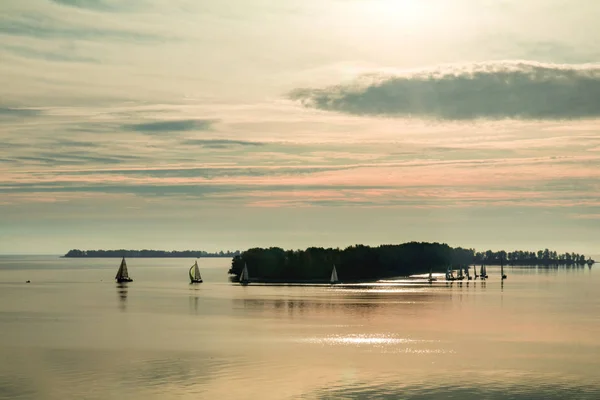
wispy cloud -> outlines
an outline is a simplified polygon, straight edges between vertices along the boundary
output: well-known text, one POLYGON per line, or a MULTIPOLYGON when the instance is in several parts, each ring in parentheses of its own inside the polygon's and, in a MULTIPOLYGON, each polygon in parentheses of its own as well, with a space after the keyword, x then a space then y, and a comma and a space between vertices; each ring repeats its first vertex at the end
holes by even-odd
POLYGON ((65 48, 60 51, 52 52, 40 49, 30 47, 13 45, 4 45, 0 47, 1 48, 21 57, 28 58, 39 59, 58 62, 74 62, 95 63, 99 61, 98 59, 91 57, 80 56, 72 53, 71 49, 65 48))
POLYGON ((180 142, 185 145, 199 146, 207 148, 227 148, 241 146, 262 146, 265 144, 263 142, 251 141, 238 140, 224 139, 188 139, 180 142))
POLYGON ((152 134, 170 132, 195 131, 203 131, 210 130, 217 121, 209 119, 188 119, 184 120, 176 120, 149 122, 123 125, 122 129, 152 134))
POLYGON ((83 40, 81 39, 96 40, 100 39, 109 40, 132 40, 144 42, 154 42, 167 40, 167 37, 160 35, 147 32, 140 32, 132 29, 112 27, 96 27, 84 26, 74 22, 67 25, 62 22, 46 15, 32 13, 20 18, 4 18, 0 16, 0 33, 5 35, 38 38, 71 39, 83 40))
POLYGON ((290 95, 292 99, 302 102, 305 106, 328 111, 336 111, 350 114, 363 115, 437 118, 451 120, 490 119, 579 119, 600 117, 600 64, 571 65, 546 64, 524 61, 506 61, 454 66, 445 66, 435 69, 397 74, 373 74, 365 75, 352 82, 319 89, 296 89, 290 95))
POLYGON ((39 109, 27 108, 17 108, 1 107, 0 105, 0 118, 5 117, 34 117, 40 115, 43 111, 39 109))
POLYGON ((125 2, 110 0, 48 0, 51 2, 58 4, 58 5, 96 11, 111 12, 121 12, 129 10, 135 7, 141 7, 145 0, 138 0, 134 2, 125 2))

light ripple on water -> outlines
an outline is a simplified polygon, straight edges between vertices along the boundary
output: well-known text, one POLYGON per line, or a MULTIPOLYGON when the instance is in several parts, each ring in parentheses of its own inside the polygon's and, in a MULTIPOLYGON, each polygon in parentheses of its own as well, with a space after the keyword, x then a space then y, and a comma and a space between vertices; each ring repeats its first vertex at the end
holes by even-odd
POLYGON ((502 400, 512 399, 517 400, 557 400, 561 399, 578 400, 596 400, 600 398, 600 386, 576 381, 570 381, 565 377, 557 377, 553 378, 532 374, 525 376, 515 375, 509 372, 497 372, 494 378, 481 375, 475 371, 471 371, 469 375, 473 380, 465 380, 464 376, 456 377, 448 376, 434 379, 415 382, 408 378, 403 380, 396 377, 385 376, 369 382, 361 380, 352 382, 342 379, 327 388, 318 389, 307 398, 328 399, 408 399, 416 400, 439 399, 477 400, 481 399, 502 400))

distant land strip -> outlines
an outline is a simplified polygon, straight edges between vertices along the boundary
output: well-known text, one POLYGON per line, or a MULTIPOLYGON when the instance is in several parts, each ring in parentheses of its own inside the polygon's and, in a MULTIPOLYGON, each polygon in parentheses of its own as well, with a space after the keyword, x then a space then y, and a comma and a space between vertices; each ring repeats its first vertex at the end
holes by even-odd
POLYGON ((592 265, 595 261, 582 254, 571 252, 560 253, 547 249, 535 251, 480 251, 458 247, 453 248, 446 244, 421 242, 409 242, 411 243, 382 245, 375 247, 360 245, 351 246, 344 249, 313 247, 302 250, 286 250, 277 247, 249 249, 233 257, 229 272, 232 280, 238 280, 246 265, 251 281, 259 282, 299 282, 328 281, 334 264, 340 281, 348 282, 373 280, 433 272, 444 272, 449 267, 453 269, 475 265, 536 266, 546 267, 563 266, 577 266, 592 265))
POLYGON ((169 251, 161 250, 149 250, 145 249, 141 250, 127 250, 123 249, 117 250, 86 250, 72 249, 66 253, 63 257, 72 258, 117 258, 121 257, 136 258, 189 258, 212 257, 222 257, 229 258, 237 256, 241 254, 240 250, 232 251, 228 251, 210 252, 199 250, 169 251))

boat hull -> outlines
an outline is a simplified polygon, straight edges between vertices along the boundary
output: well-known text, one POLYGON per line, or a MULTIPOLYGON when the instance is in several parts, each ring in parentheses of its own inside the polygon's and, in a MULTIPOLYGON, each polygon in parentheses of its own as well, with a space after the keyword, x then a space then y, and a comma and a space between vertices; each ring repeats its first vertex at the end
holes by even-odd
POLYGON ((120 279, 116 279, 117 284, 118 283, 122 283, 133 282, 133 279, 129 278, 118 278, 120 279))
POLYGON ((201 283, 204 281, 201 279, 194 279, 189 283, 193 284, 197 283, 201 283))

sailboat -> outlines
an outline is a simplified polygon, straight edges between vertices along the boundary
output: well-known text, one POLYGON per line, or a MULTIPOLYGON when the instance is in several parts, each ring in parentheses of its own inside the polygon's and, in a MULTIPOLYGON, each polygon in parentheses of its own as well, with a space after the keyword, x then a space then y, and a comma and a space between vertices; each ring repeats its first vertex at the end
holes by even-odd
POLYGON ((453 271, 452 271, 450 266, 447 266, 446 276, 445 274, 446 281, 454 281, 456 279, 453 274, 453 271))
POLYGON ((123 256, 120 266, 116 275, 115 278, 118 284, 119 283, 127 282, 131 282, 134 280, 129 277, 128 272, 127 265, 124 257, 123 256))
POLYGON ((477 272, 476 265, 473 266, 474 274, 474 279, 477 279, 478 277, 477 272))
POLYGON ((458 280, 462 280, 464 279, 462 266, 460 264, 458 270, 458 275, 456 279, 458 280))
POLYGON ((438 280, 435 278, 433 278, 432 273, 432 268, 430 268, 429 273, 428 282, 431 283, 433 283, 431 282, 438 280))
POLYGON ((501 279, 503 280, 507 278, 507 277, 504 273, 504 267, 503 260, 501 257, 500 261, 501 263, 501 279))
POLYGON ((472 278, 469 273, 469 269, 468 265, 465 265, 464 268, 467 279, 468 280, 472 280, 472 278))
POLYGON ((200 273, 197 261, 197 259, 194 264, 190 267, 189 272, 190 283, 203 283, 200 273))
POLYGON ((335 284, 339 282, 339 281, 335 265, 333 265, 332 274, 331 272, 330 282, 331 284, 335 284))
POLYGON ((480 277, 481 279, 485 279, 489 276, 487 276, 486 268, 484 264, 483 263, 480 269, 480 277))
POLYGON ((241 276, 240 274, 240 279, 239 281, 241 285, 248 285, 249 281, 249 275, 247 267, 247 264, 245 264, 241 276))

